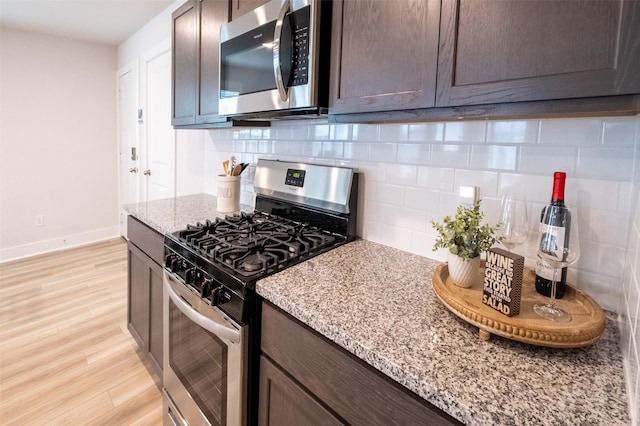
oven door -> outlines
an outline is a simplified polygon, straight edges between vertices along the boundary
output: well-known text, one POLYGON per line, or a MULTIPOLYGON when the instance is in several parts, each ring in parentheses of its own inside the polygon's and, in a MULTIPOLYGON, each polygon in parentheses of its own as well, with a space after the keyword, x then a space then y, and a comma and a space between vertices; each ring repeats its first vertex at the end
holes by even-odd
POLYGON ((246 401, 246 328, 238 325, 219 309, 209 305, 165 269, 164 274, 164 315, 163 326, 164 338, 163 395, 164 425, 241 425, 245 423, 246 401))
POLYGON ((317 106, 316 86, 314 65, 316 61, 315 37, 313 33, 316 6, 314 0, 273 0, 225 25, 221 28, 220 55, 220 86, 219 115, 233 115, 293 109, 307 109, 317 106))

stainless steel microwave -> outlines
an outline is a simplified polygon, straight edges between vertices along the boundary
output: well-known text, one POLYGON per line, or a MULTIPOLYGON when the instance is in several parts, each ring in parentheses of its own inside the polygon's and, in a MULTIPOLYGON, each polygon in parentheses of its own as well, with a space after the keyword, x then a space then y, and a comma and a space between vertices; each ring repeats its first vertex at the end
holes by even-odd
POLYGON ((331 2, 319 0, 274 0, 226 24, 221 28, 220 47, 220 70, 219 114, 227 116, 249 116, 262 117, 325 113, 328 105, 331 16, 331 2))

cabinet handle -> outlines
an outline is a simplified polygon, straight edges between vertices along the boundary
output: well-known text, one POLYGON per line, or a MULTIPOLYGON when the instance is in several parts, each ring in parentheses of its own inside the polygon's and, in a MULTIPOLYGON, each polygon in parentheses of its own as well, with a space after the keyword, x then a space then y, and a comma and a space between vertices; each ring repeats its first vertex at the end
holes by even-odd
POLYGON ((152 170, 148 169, 144 171, 143 170, 143 174, 146 176, 150 176, 151 172, 151 171, 152 170))
POLYGON ((277 19, 274 33, 273 54, 273 62, 276 85, 281 101, 286 102, 288 98, 287 89, 282 78, 282 72, 280 64, 280 44, 282 33, 282 28, 286 14, 290 9, 290 0, 285 0, 282 6, 277 19))
POLYGON ((132 167, 134 168, 130 168, 129 171, 131 173, 136 173, 138 172, 138 168, 136 167, 132 167))

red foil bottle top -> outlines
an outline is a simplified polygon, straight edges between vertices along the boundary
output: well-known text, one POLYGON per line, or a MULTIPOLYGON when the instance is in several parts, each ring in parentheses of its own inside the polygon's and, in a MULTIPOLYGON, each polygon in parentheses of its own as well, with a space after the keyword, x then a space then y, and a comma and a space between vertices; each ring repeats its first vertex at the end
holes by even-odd
POLYGON ((564 193, 566 177, 566 173, 562 172, 554 172, 554 179, 552 197, 552 201, 557 200, 564 201, 564 193))

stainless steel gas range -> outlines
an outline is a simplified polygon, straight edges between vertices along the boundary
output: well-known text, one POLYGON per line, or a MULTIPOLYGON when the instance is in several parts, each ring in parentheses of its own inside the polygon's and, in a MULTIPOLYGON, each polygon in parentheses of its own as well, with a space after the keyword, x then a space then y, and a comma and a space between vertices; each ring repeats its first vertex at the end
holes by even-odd
POLYGON ((164 301, 164 424, 169 425, 257 425, 260 305, 254 284, 260 279, 334 248, 355 238, 356 230, 358 174, 347 168, 267 160, 258 160, 254 181, 256 196, 255 211, 226 216, 187 226, 183 230, 165 236, 164 301))

